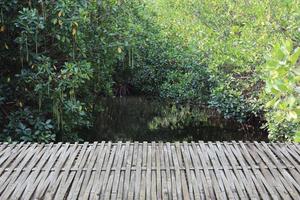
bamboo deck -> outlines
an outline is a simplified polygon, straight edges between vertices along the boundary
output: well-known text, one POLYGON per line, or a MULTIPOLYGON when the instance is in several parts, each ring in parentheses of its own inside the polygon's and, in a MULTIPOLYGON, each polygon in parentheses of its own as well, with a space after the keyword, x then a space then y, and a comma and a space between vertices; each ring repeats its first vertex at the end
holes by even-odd
POLYGON ((300 145, 293 143, 273 143, 225 142, 205 143, 201 142, 195 143, 145 143, 127 143, 94 142, 96 143, 72 144, 65 143, 51 144, 22 143, 0 144, 0 199, 104 199, 172 199, 176 200, 187 199, 287 199, 300 199, 300 145))

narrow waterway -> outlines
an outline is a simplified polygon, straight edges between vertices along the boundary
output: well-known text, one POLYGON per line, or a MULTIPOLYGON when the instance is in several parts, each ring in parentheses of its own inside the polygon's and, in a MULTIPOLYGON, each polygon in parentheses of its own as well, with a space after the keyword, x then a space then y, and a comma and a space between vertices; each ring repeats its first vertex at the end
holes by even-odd
POLYGON ((258 133, 246 132, 240 124, 231 120, 227 120, 221 117, 217 112, 207 108, 201 108, 185 106, 177 106, 151 98, 141 97, 133 97, 111 98, 102 98, 100 102, 103 108, 97 115, 97 119, 94 128, 80 136, 83 139, 89 141, 99 141, 103 140, 118 141, 170 141, 196 141, 200 140, 207 141, 220 141, 243 140, 267 140, 258 133))

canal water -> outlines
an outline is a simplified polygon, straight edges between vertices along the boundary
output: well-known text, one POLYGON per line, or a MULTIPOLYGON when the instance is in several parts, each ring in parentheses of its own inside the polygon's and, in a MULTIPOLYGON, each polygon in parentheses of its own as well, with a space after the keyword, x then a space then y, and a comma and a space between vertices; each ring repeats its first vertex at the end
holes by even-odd
POLYGON ((241 124, 231 120, 226 120, 214 110, 198 106, 177 105, 173 103, 162 102, 156 99, 143 97, 133 97, 102 98, 100 104, 102 108, 101 112, 97 113, 97 119, 93 128, 79 137, 88 141, 99 141, 103 140, 108 141, 164 141, 172 142, 177 141, 196 141, 200 140, 207 141, 220 141, 243 140, 266 140, 261 134, 245 131, 241 124))

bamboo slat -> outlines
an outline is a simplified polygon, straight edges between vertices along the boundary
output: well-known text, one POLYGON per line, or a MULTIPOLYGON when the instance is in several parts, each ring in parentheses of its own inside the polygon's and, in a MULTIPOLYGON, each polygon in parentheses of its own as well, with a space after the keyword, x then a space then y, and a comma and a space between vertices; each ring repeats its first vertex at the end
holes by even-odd
POLYGON ((295 143, 235 142, 211 142, 205 143, 201 141, 188 143, 137 142, 115 143, 108 142, 76 144, 52 143, 48 144, 26 143, 0 143, 0 199, 115 199, 119 200, 148 199, 168 199, 187 200, 210 199, 300 199, 300 145, 295 143))

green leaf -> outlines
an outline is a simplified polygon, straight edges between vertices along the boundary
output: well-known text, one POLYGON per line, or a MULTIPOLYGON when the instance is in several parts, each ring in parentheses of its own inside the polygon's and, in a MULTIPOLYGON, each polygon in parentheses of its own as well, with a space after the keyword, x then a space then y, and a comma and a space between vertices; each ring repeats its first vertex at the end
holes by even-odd
POLYGON ((294 73, 298 76, 300 76, 300 65, 298 66, 294 69, 293 70, 294 73))
POLYGON ((300 54, 300 48, 299 47, 295 49, 293 54, 289 57, 289 59, 291 63, 291 65, 295 65, 299 58, 300 54))
POLYGON ((287 100, 288 103, 290 107, 294 106, 295 102, 296 102, 296 98, 294 96, 290 96, 287 100))
POLYGON ((267 102, 265 106, 267 108, 269 108, 273 106, 275 102, 275 100, 273 98, 272 100, 267 102))
POLYGON ((289 120, 293 120, 297 119, 297 113, 294 111, 289 111, 287 117, 288 120, 291 121, 289 120))
POLYGON ((291 39, 287 39, 285 43, 285 46, 288 52, 291 52, 293 48, 293 43, 291 39))
POLYGON ((295 134, 294 141, 299 143, 300 141, 300 130, 298 130, 295 134))

